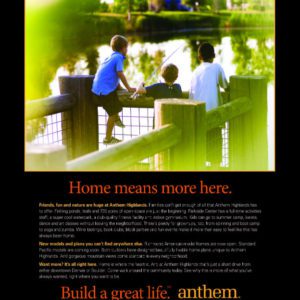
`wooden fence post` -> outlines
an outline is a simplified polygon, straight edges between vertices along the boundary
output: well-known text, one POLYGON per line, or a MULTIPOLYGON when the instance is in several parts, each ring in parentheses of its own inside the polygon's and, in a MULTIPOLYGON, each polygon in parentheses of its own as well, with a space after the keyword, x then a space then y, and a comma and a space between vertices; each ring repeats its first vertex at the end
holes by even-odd
POLYGON ((69 114, 70 118, 71 134, 71 139, 72 159, 94 151, 98 150, 98 120, 97 105, 93 101, 93 95, 91 91, 93 76, 87 76, 82 75, 78 76, 63 76, 59 77, 60 93, 70 93, 75 97, 76 103, 69 114))
POLYGON ((50 144, 38 145, 28 143, 26 144, 25 163, 26 161, 25 170, 28 171, 62 171, 66 169, 67 155, 65 146, 61 145, 50 144))
POLYGON ((268 170, 268 147, 267 124, 267 81, 265 77, 259 76, 232 76, 230 79, 230 101, 234 101, 236 98, 244 96, 249 97, 252 103, 252 108, 250 112, 233 119, 230 123, 229 128, 230 166, 231 170, 257 171, 268 170))
POLYGON ((170 161, 168 165, 170 170, 177 170, 186 171, 201 170, 205 169, 206 151, 206 111, 205 104, 206 103, 180 99, 163 99, 155 101, 155 128, 157 129, 166 124, 175 124, 181 131, 182 136, 180 142, 169 150, 169 155, 170 161))

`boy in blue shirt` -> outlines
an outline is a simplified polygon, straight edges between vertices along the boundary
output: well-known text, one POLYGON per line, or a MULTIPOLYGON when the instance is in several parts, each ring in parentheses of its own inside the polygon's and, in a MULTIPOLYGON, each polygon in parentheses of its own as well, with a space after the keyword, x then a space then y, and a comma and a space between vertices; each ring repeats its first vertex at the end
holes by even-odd
POLYGON ((138 87, 137 92, 137 93, 141 94, 145 94, 149 97, 153 97, 154 99, 175 98, 182 98, 182 90, 180 85, 178 84, 174 84, 174 83, 178 77, 178 71, 179 73, 177 66, 173 64, 168 64, 164 66, 163 66, 160 74, 163 78, 165 82, 163 83, 158 83, 145 87, 144 88, 144 83, 143 85, 138 87))
POLYGON ((123 72, 123 63, 126 57, 128 46, 128 42, 126 38, 116 34, 111 40, 110 44, 113 51, 110 57, 106 58, 99 68, 96 74, 93 82, 92 91, 95 95, 99 97, 99 101, 109 116, 107 123, 106 136, 103 142, 105 144, 115 144, 121 141, 112 136, 114 126, 125 127, 120 118, 118 113, 122 111, 122 105, 119 100, 117 93, 117 89, 122 89, 120 83, 120 79, 129 92, 135 92, 135 88, 130 87, 123 72))

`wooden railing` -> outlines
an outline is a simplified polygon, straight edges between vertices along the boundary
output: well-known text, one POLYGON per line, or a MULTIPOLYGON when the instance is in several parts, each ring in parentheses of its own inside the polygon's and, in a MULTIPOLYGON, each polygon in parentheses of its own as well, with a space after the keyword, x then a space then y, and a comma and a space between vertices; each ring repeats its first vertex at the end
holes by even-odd
POLYGON ((181 131, 174 125, 165 125, 165 126, 133 139, 113 146, 100 152, 99 151, 88 154, 67 163, 67 170, 76 171, 84 170, 95 171, 99 170, 106 171, 113 171, 126 169, 142 160, 175 146, 181 140, 181 131))
POLYGON ((230 164, 230 170, 267 170, 268 166, 267 117, 267 85, 265 77, 251 76, 231 76, 230 81, 230 95, 225 104, 206 113, 205 102, 192 101, 185 99, 163 99, 155 101, 151 98, 140 97, 135 100, 130 99, 129 94, 123 91, 118 94, 124 107, 150 108, 155 107, 155 129, 148 133, 98 152, 98 127, 97 104, 90 90, 93 78, 92 76, 65 76, 60 78, 61 96, 33 101, 26 106, 26 119, 30 119, 48 114, 64 111, 69 114, 72 121, 71 143, 69 157, 73 159, 65 163, 62 169, 62 163, 56 168, 54 159, 59 151, 66 152, 63 147, 59 150, 56 146, 52 164, 49 158, 51 151, 47 150, 47 164, 42 164, 41 149, 37 146, 31 146, 27 152, 28 170, 35 170, 60 169, 72 171, 92 171, 123 170, 140 161, 151 156, 155 156, 155 170, 188 170, 193 171, 206 169, 206 141, 207 131, 229 122, 230 164))
POLYGON ((25 111, 26 109, 26 120, 30 120, 32 119, 44 117, 44 116, 62 112, 67 111, 73 108, 75 104, 75 99, 73 95, 69 94, 61 94, 63 95, 49 97, 47 98, 37 100, 29 101, 26 104, 25 111))

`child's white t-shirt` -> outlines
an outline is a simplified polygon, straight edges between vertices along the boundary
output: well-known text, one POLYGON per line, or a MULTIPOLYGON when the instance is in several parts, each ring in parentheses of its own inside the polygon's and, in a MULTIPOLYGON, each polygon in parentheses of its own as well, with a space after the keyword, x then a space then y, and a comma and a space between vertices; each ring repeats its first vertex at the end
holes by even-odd
POLYGON ((228 87, 228 83, 223 69, 220 64, 214 63, 204 62, 198 67, 197 67, 193 73, 191 84, 190 93, 190 99, 197 101, 202 101, 206 102, 206 109, 207 111, 212 109, 218 107, 220 94, 219 87, 226 89, 228 87))

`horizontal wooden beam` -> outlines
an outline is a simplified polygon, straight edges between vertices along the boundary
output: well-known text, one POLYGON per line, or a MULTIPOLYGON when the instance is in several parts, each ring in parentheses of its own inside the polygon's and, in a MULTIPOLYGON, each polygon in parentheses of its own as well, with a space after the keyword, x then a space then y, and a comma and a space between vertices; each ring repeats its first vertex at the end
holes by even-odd
POLYGON ((68 94, 61 94, 63 95, 54 96, 46 98, 35 100, 27 101, 25 107, 25 114, 26 120, 29 120, 42 117, 53 114, 69 110, 73 107, 75 103, 75 99, 72 95, 68 94))
POLYGON ((130 93, 125 90, 119 90, 118 93, 119 99, 123 106, 124 107, 143 108, 153 108, 154 106, 154 99, 150 97, 146 97, 142 95, 140 95, 135 99, 131 99, 132 93, 130 93))
MULTIPOLYGON (((130 95, 133 95, 125 90, 121 90, 117 92, 119 93, 118 94, 120 101, 123 105, 123 107, 127 107, 146 108, 153 108, 154 106, 155 99, 154 99, 150 97, 146 97, 142 95, 139 95, 136 99, 132 99, 130 95)), ((225 103, 229 102, 228 97, 229 99, 229 93, 227 92, 221 92, 223 103, 225 103)), ((189 92, 187 91, 183 91, 182 94, 182 98, 185 99, 189 99, 189 92)))
POLYGON ((25 155, 25 171, 61 171, 65 170, 67 158, 67 152, 65 146, 61 145, 48 144, 38 145, 34 144, 26 143, 25 150, 26 150, 25 155))
POLYGON ((250 111, 252 108, 252 104, 251 100, 247 97, 242 97, 237 99, 223 105, 217 108, 211 110, 207 112, 207 121, 206 130, 210 130, 217 127, 222 125, 227 121, 228 121, 245 113, 250 111))
POLYGON ((105 150, 91 153, 76 159, 67 163, 67 170, 74 171, 84 170, 85 171, 109 171, 122 170, 129 167, 138 162, 148 157, 152 156, 177 144, 181 137, 181 132, 175 125, 169 124, 158 129, 124 142, 111 146, 105 150))

